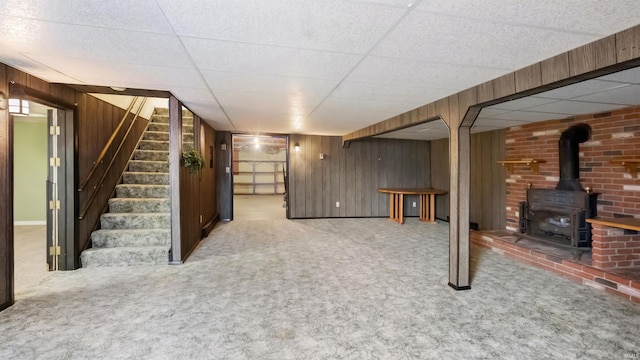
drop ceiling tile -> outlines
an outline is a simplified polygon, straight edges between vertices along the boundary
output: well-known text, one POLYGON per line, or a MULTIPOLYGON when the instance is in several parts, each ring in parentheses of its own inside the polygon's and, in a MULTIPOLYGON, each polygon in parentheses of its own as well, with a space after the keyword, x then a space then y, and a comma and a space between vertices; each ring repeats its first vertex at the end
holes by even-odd
POLYGON ((58 0, 54 1, 42 0, 5 0, 0 8, 0 16, 44 20, 53 22, 132 30, 173 34, 173 30, 156 3, 152 0, 118 1, 58 0))
POLYGON ((608 104, 576 101, 568 100, 564 100, 530 108, 526 111, 534 111, 567 114, 564 117, 568 115, 578 115, 602 112, 624 107, 623 105, 608 104))
POLYGON ((479 118, 474 122, 473 127, 479 126, 499 128, 506 128, 521 125, 525 122, 521 121, 513 120, 495 119, 483 118, 479 118))
MULTIPOLYGON (((493 110, 499 111, 500 110, 519 110, 550 103, 556 102, 558 100, 553 99, 530 96, 493 105, 487 108, 488 111, 493 110)), ((493 117, 490 115, 482 115, 488 117, 493 117)))
POLYGON ((511 110, 504 109, 500 109, 492 107, 485 107, 484 109, 483 107, 478 117, 481 118, 489 118, 496 115, 504 113, 509 111, 511 110))
POLYGON ((492 131, 503 129, 501 127, 481 126, 475 126, 475 125, 470 129, 470 133, 473 134, 492 131))
POLYGON ((416 5, 416 10, 438 14, 460 17, 464 21, 468 19, 480 19, 488 21, 523 25, 569 32, 584 32, 596 34, 600 37, 620 31, 638 24, 637 12, 638 2, 633 0, 616 1, 614 7, 610 2, 602 1, 566 0, 562 1, 548 0, 541 0, 534 2, 529 2, 517 0, 500 0, 499 5, 495 2, 479 0, 459 0, 455 1, 425 0, 416 5))
POLYGON ((595 102, 625 105, 640 105, 640 85, 627 85, 629 86, 620 87, 605 91, 575 98, 572 100, 595 102))
POLYGON ((634 68, 618 72, 598 78, 598 79, 610 81, 615 81, 625 83, 636 84, 640 84, 640 67, 634 68))
POLYGON ((26 54, 30 57, 41 63, 47 64, 65 75, 75 78, 82 78, 85 84, 111 86, 115 85, 136 88, 169 89, 175 86, 187 86, 194 87, 199 85, 201 89, 207 89, 198 73, 193 69, 177 67, 158 66, 104 62, 70 58, 62 56, 38 54, 26 54))
POLYGON ((425 60, 442 63, 501 69, 506 73, 550 57, 574 47, 596 40, 598 36, 559 32, 537 27, 526 27, 494 22, 467 19, 463 21, 456 17, 428 13, 412 12, 373 50, 372 55, 425 60))
POLYGON ((451 94, 469 87, 492 79, 503 74, 503 70, 481 68, 440 63, 434 63, 423 61, 374 56, 368 56, 350 75, 346 80, 382 84, 392 84, 396 86, 408 86, 426 88, 435 88, 451 90, 451 94))
POLYGON ((564 113, 537 112, 534 111, 513 111, 494 116, 493 119, 499 119, 516 121, 525 122, 533 122, 549 120, 556 119, 563 119, 569 117, 569 115, 564 113))
POLYGON ((537 97, 556 99, 571 99, 582 96, 626 86, 628 85, 615 82, 596 80, 587 80, 578 83, 552 90, 540 93, 535 95, 537 97))
POLYGON ((341 79, 355 66, 362 56, 350 54, 313 50, 308 50, 274 46, 261 45, 185 37, 183 37, 182 41, 199 69, 233 72, 243 72, 257 74, 279 75, 325 79, 341 79))
POLYGON ((359 81, 345 80, 339 85, 331 95, 331 97, 355 100, 374 100, 397 101, 408 101, 422 105, 447 96, 453 92, 449 89, 433 88, 391 83, 382 85, 378 83, 363 82, 359 81))
POLYGON ((368 3, 359 3, 338 1, 248 0, 244 2, 220 0, 192 0, 188 7, 181 1, 157 0, 178 35, 260 44, 276 45, 310 49, 337 51, 352 53, 366 53, 404 13, 404 9, 368 3))
POLYGON ((0 44, 18 52, 34 54, 58 56, 65 56, 72 58, 114 62, 183 67, 191 67, 192 63, 177 37, 170 35, 141 32, 47 22, 13 18, 0 23, 0 30, 4 35, 0 40, 0 44))
POLYGON ((280 94, 282 97, 295 101, 318 97, 323 98, 336 86, 336 82, 328 80, 255 74, 214 71, 204 70, 202 73, 209 85, 216 94, 221 91, 246 92, 260 92, 280 94))

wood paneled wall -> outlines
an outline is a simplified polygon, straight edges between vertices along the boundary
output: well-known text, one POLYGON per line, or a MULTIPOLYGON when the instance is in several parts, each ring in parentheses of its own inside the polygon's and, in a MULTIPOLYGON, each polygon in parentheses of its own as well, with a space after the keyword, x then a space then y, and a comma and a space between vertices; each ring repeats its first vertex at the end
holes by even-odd
MULTIPOLYGON (((78 235, 79 239, 76 251, 78 255, 83 250, 88 247, 91 233, 98 228, 101 214, 105 212, 108 205, 108 201, 112 196, 118 183, 148 123, 147 119, 138 117, 126 139, 125 135, 130 125, 135 118, 135 114, 129 114, 122 127, 117 133, 111 146, 107 149, 103 161, 98 164, 85 189, 78 193, 78 211, 82 211, 88 203, 94 189, 98 189, 94 200, 83 219, 79 220, 78 227, 78 235), (105 174, 109 164, 113 159, 113 164, 109 172, 105 174), (105 176, 102 186, 98 188, 100 179, 105 176), (122 145, 120 152, 116 154, 116 150, 122 141, 122 145)), ((126 111, 87 94, 78 94, 79 99, 77 109, 77 125, 76 133, 78 138, 77 159, 77 168, 78 184, 84 182, 103 149, 116 128, 125 115, 126 111)))
POLYGON ((218 216, 218 208, 216 192, 216 166, 210 167, 209 147, 215 148, 215 131, 197 116, 194 116, 194 129, 198 129, 195 133, 196 149, 199 149, 205 160, 205 165, 202 170, 192 174, 186 167, 180 167, 180 191, 181 255, 182 262, 189 256, 203 237, 203 226, 214 222, 218 216))
POLYGON ((470 221, 478 223, 480 229, 493 230, 504 229, 505 223, 505 215, 506 177, 504 167, 496 162, 505 158, 505 130, 495 130, 497 131, 485 132, 471 135, 471 163, 470 200, 470 221))
POLYGON ((227 150, 219 150, 215 151, 216 160, 215 164, 217 184, 217 198, 219 218, 226 221, 233 219, 233 187, 231 170, 232 162, 232 134, 229 132, 220 131, 216 132, 214 148, 220 149, 222 143, 225 142, 227 150), (227 167, 229 170, 227 173, 227 167))
MULTIPOLYGON (((503 229, 505 224, 505 197, 506 189, 504 168, 496 162, 505 158, 505 129, 496 131, 486 132, 471 135, 471 156, 470 169, 471 175, 469 204, 470 208, 470 221, 478 224, 480 229, 503 229)), ((431 163, 432 171, 431 175, 433 188, 449 190, 449 139, 439 139, 431 142, 431 163)), ((436 217, 446 220, 449 215, 449 195, 441 195, 436 202, 436 217)))
MULTIPOLYGON (((342 148, 341 137, 333 137, 298 135, 291 135, 289 157, 289 209, 291 218, 363 217, 388 216, 389 206, 388 195, 376 192, 379 187, 431 187, 430 148, 429 142, 391 139, 369 139, 351 143, 348 148, 342 148), (301 149, 298 153, 292 150, 294 143, 299 143, 301 149), (324 153, 324 159, 320 160, 320 153, 324 153), (336 202, 340 202, 340 207, 336 207, 336 202)), ((418 216, 418 208, 412 208, 412 201, 418 201, 417 197, 407 197, 405 204, 405 215, 410 216, 418 216)))
MULTIPOLYGON (((13 154, 12 149, 12 130, 9 116, 7 111, 0 111, 0 311, 12 305, 14 301, 13 292, 13 270, 14 266, 13 235, 13 173, 12 158, 13 154)), ((0 90, 6 97, 8 94, 8 85, 7 70, 6 66, 0 64, 0 90)))
POLYGON ((207 234, 212 228, 213 224, 219 219, 217 195, 217 179, 216 152, 219 148, 216 145, 216 133, 214 129, 206 123, 202 122, 200 136, 201 134, 202 153, 205 160, 205 165, 202 171, 201 185, 201 200, 200 211, 203 219, 202 223, 203 231, 207 234))
MULTIPOLYGON (((449 165, 449 138, 431 141, 431 173, 432 187, 449 191, 450 184, 449 179, 450 170, 449 165)), ((448 194, 438 196, 436 202, 436 218, 438 219, 447 220, 449 216, 449 194, 448 194)))

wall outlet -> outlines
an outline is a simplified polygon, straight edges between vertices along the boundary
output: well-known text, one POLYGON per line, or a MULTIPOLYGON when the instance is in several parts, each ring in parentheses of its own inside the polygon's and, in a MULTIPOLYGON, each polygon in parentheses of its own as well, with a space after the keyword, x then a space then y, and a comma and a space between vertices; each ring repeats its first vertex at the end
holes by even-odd
POLYGON ((416 202, 414 202, 416 201, 412 202, 412 205, 415 209, 416 205, 416 202))
POLYGON ((339 208, 340 206, 340 202, 336 202, 336 207, 339 208))
POLYGON ((230 167, 226 167, 225 169, 226 173, 230 173, 230 167))

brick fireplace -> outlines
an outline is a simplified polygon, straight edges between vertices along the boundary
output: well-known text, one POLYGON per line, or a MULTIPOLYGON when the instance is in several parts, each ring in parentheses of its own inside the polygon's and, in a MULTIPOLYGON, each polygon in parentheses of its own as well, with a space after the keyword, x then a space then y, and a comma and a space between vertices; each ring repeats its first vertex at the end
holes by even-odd
MULTIPOLYGON (((576 124, 585 123, 592 128, 590 140, 580 144, 579 153, 579 189, 588 188, 590 193, 598 193, 597 200, 587 195, 582 201, 595 202, 597 215, 601 218, 618 218, 631 217, 640 218, 640 179, 638 175, 632 176, 621 164, 612 164, 611 160, 616 158, 640 156, 640 105, 604 113, 577 116, 569 119, 555 120, 509 128, 506 132, 506 159, 540 159, 539 172, 525 165, 514 166, 506 178, 506 231, 472 232, 471 238, 475 244, 492 249, 508 256, 553 272, 559 275, 640 303, 640 234, 634 231, 595 226, 592 232, 593 253, 580 259, 562 258, 519 245, 518 240, 509 240, 514 237, 503 234, 519 233, 522 227, 521 204, 527 202, 528 189, 554 190, 561 178, 558 145, 558 140, 562 132, 576 124)), ((563 225, 559 217, 558 229, 563 225)))

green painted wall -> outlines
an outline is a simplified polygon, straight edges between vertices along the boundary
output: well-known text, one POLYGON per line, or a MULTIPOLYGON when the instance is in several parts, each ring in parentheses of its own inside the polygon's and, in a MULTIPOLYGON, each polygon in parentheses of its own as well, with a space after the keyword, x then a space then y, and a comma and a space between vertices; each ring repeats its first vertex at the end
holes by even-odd
POLYGON ((46 119, 32 118, 22 118, 15 117, 14 124, 14 222, 29 221, 46 221, 46 191, 47 169, 47 128, 46 119))

